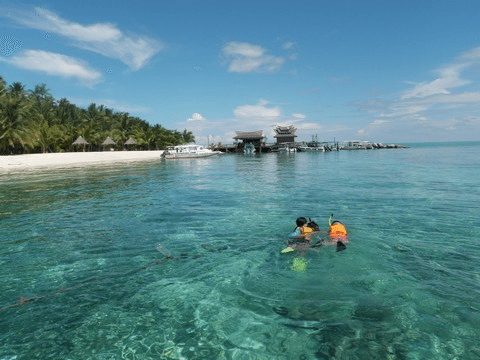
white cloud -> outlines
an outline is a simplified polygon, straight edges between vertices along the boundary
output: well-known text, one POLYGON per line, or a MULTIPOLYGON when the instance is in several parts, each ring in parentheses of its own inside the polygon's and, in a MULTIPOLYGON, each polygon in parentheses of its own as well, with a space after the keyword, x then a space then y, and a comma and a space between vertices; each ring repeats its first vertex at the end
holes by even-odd
POLYGON ((375 119, 374 121, 369 124, 375 126, 376 126, 385 124, 389 122, 388 120, 382 119, 375 119))
POLYGON ((431 98, 429 102, 424 103, 439 104, 457 104, 480 103, 480 92, 463 92, 465 93, 452 94, 446 95, 441 95, 431 98))
POLYGON ((228 42, 223 49, 224 55, 236 55, 246 57, 250 57, 254 58, 263 56, 265 53, 265 49, 258 45, 248 43, 236 42, 228 42))
POLYGON ((280 69, 280 68, 286 60, 281 57, 270 55, 266 49, 258 45, 242 42, 228 42, 221 51, 225 59, 229 62, 228 69, 231 72, 243 73, 256 72, 274 72, 280 69))
MULTIPOLYGON (((298 56, 297 52, 296 54, 295 51, 296 43, 292 41, 287 41, 282 44, 282 49, 288 52, 287 59, 291 61, 293 61, 297 60, 298 56)), ((295 76, 296 74, 296 70, 292 70, 292 72, 295 76)))
POLYGON ((328 133, 332 133, 334 134, 351 132, 352 130, 352 128, 348 126, 341 124, 333 124, 331 125, 323 128, 322 131, 323 132, 328 133))
POLYGON ((380 113, 379 116, 383 118, 393 118, 404 117, 414 115, 423 112, 428 109, 428 105, 421 103, 417 101, 404 102, 400 101, 390 105, 390 108, 384 113, 380 113))
POLYGON ((480 59, 480 47, 475 47, 477 48, 469 49, 471 50, 465 52, 459 57, 460 61, 471 62, 479 61, 480 59))
POLYGON ((234 110, 234 114, 237 119, 244 120, 259 120, 261 121, 266 120, 269 122, 273 122, 281 116, 281 111, 279 107, 268 107, 268 101, 260 99, 257 104, 253 105, 245 105, 237 106, 234 110))
POLYGON ((206 120, 204 116, 202 114, 198 113, 193 113, 190 118, 187 119, 187 122, 199 121, 203 121, 206 120))
POLYGON ((449 95, 453 89, 467 85, 472 83, 472 81, 461 77, 463 72, 472 66, 480 64, 480 47, 477 47, 465 52, 456 58, 454 62, 437 70, 438 77, 431 81, 418 83, 413 88, 408 90, 402 95, 401 99, 420 98, 436 95, 449 95))
POLYGON ((480 133, 480 123, 469 119, 475 118, 480 111, 480 89, 478 85, 478 72, 474 71, 480 64, 480 46, 457 56, 452 62, 435 71, 436 77, 432 80, 415 84, 392 100, 377 99, 366 102, 362 108, 375 118, 365 128, 368 134, 393 138, 405 138, 409 140, 434 140, 438 141, 449 140, 477 140, 480 133), (468 91, 463 90, 468 84, 468 91))
POLYGON ((295 42, 291 41, 288 41, 282 44, 282 48, 285 50, 290 50, 294 48, 295 46, 295 42))
POLYGON ((292 118, 297 119, 298 119, 302 120, 306 118, 306 115, 305 114, 297 113, 293 113, 292 116, 292 118))
POLYGON ((299 123, 295 123, 294 126, 299 130, 318 130, 322 129, 322 127, 319 123, 311 122, 301 122, 299 123))
POLYGON ((460 77, 461 72, 466 66, 466 64, 454 64, 438 70, 439 77, 429 82, 423 82, 414 86, 414 88, 407 91, 402 95, 402 99, 421 98, 441 94, 450 94, 450 90, 454 88, 463 86, 471 82, 460 77))
POLYGON ((138 70, 147 64, 150 59, 163 48, 163 45, 158 41, 145 36, 141 36, 124 33, 113 24, 107 23, 100 23, 85 25, 67 20, 62 18, 55 13, 46 9, 37 7, 32 11, 28 12, 24 11, 10 11, 8 16, 12 18, 17 22, 27 27, 52 33, 65 37, 73 41, 73 44, 78 47, 95 52, 107 57, 120 60, 134 70, 138 70))
POLYGON ((78 59, 68 56, 56 53, 39 50, 25 50, 17 55, 7 58, 0 58, 1 61, 6 62, 19 68, 34 71, 42 72, 50 75, 71 78, 75 78, 86 84, 92 85, 99 82, 102 76, 101 73, 96 70, 91 68, 84 62, 78 59))

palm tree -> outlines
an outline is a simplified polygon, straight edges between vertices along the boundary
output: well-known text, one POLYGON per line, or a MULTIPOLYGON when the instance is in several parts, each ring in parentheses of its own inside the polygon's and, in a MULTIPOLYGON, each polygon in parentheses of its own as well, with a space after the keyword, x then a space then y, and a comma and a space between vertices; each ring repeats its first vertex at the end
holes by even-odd
POLYGON ((0 153, 14 153, 23 152, 25 146, 31 145, 30 139, 27 139, 26 125, 30 110, 30 104, 27 102, 12 96, 6 96, 0 103, 0 153))
POLYGON ((31 96, 33 96, 37 102, 48 101, 52 101, 53 103, 53 98, 51 95, 49 90, 46 85, 42 83, 35 86, 34 90, 30 91, 31 96))
POLYGON ((71 144, 78 135, 82 135, 91 143, 97 146, 108 136, 112 137, 117 143, 123 144, 130 136, 134 136, 138 144, 144 149, 161 148, 171 145, 194 141, 193 134, 186 129, 182 132, 168 130, 159 125, 152 126, 144 120, 125 113, 116 112, 102 105, 90 104, 87 109, 79 108, 64 98, 57 101, 53 98, 45 84, 36 85, 33 90, 27 92, 24 85, 18 81, 8 85, 0 75, 0 154, 9 154, 31 152, 65 151, 71 149, 71 144))
POLYGON ((119 120, 117 123, 115 128, 120 136, 119 140, 123 143, 127 140, 131 131, 132 127, 132 123, 131 118, 128 113, 120 113, 119 120))
POLYGON ((12 96, 21 98, 25 97, 25 87, 22 83, 18 82, 13 82, 9 87, 9 92, 12 96))
POLYGON ((7 85, 5 80, 0 75, 0 96, 2 96, 6 93, 7 89, 7 85))
POLYGON ((188 129, 184 129, 184 131, 182 133, 182 138, 184 143, 190 143, 195 141, 195 137, 194 137, 192 132, 187 130, 188 129))

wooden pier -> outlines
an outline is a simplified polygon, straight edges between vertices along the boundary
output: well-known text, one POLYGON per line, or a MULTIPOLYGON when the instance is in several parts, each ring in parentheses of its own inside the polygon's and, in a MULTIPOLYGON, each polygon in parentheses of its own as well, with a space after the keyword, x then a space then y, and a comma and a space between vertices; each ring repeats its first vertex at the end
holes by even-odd
MULTIPOLYGON (((366 150, 389 149, 403 149, 408 147, 404 145, 398 144, 369 143, 355 144, 332 142, 321 142, 316 146, 308 146, 306 142, 295 142, 287 145, 291 148, 295 148, 298 152, 309 151, 314 151, 316 150, 322 152, 353 150, 366 150), (319 150, 321 146, 324 149, 319 150)), ((220 151, 224 153, 242 153, 243 155, 244 144, 240 143, 235 143, 233 144, 222 144, 210 145, 209 148, 213 150, 220 151)), ((262 143, 255 146, 257 153, 267 153, 280 151, 286 144, 266 143, 262 143)))
POLYGON ((312 136, 312 141, 308 142, 296 142, 296 129, 293 125, 287 126, 283 126, 277 125, 274 129, 275 133, 276 143, 266 143, 266 136, 264 136, 263 130, 251 131, 237 131, 234 137, 235 143, 231 144, 214 144, 209 146, 210 150, 220 151, 226 153, 253 153, 284 152, 308 152, 312 151, 323 152, 346 150, 362 150, 402 148, 406 148, 406 146, 397 144, 387 144, 356 140, 340 142, 334 141, 328 142, 319 142, 316 135, 312 136))

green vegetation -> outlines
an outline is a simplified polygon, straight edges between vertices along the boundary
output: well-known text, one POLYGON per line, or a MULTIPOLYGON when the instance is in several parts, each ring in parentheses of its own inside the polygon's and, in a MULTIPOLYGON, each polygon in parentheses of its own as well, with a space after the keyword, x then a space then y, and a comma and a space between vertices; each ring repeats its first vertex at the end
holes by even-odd
POLYGON ((50 94, 45 84, 36 85, 32 91, 27 91, 22 83, 15 82, 8 85, 0 75, 0 155, 46 152, 62 152, 75 150, 72 144, 78 136, 83 136, 89 143, 87 149, 94 151, 102 149, 101 143, 109 136, 117 143, 116 148, 122 149, 126 140, 131 137, 136 141, 135 149, 148 150, 163 149, 167 146, 193 142, 195 136, 189 131, 168 130, 159 125, 152 125, 141 119, 122 112, 116 112, 102 105, 91 104, 87 109, 80 108, 64 98, 57 101, 50 94))

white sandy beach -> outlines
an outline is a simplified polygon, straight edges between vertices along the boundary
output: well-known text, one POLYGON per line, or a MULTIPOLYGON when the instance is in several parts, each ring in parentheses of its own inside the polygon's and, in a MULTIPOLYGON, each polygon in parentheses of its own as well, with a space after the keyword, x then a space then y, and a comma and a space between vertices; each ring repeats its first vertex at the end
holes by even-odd
POLYGON ((128 162, 152 160, 156 160, 160 161, 160 157, 163 151, 116 151, 94 152, 73 152, 61 153, 31 154, 4 156, 0 156, 0 172, 6 172, 22 170, 27 170, 51 168, 69 168, 86 166, 90 165, 128 162))

